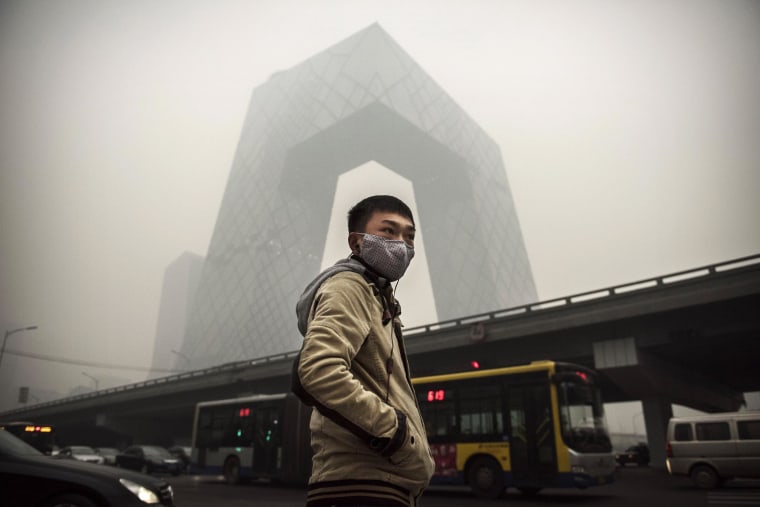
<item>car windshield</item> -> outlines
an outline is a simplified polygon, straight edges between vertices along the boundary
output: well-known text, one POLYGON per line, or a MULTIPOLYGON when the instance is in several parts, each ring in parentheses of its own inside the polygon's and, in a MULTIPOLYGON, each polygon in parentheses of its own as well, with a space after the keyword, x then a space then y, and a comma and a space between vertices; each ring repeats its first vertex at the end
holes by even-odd
POLYGON ((44 456, 44 454, 7 431, 3 430, 0 430, 0 455, 9 456, 44 456))
POLYGON ((558 387, 560 402, 560 416, 563 439, 568 446, 578 452, 585 453, 610 452, 612 448, 606 425, 599 389, 592 384, 585 382, 571 380, 559 382, 558 387))
POLYGON ((144 447, 145 456, 160 457, 164 458, 166 457, 170 458, 174 457, 165 449, 160 447, 153 447, 148 446, 144 447))
POLYGON ((175 447, 171 449, 170 450, 171 453, 177 455, 181 455, 190 456, 191 454, 191 448, 187 447, 175 447))
POLYGON ((95 454, 95 452, 91 447, 83 446, 74 446, 70 447, 70 449, 73 454, 95 454))

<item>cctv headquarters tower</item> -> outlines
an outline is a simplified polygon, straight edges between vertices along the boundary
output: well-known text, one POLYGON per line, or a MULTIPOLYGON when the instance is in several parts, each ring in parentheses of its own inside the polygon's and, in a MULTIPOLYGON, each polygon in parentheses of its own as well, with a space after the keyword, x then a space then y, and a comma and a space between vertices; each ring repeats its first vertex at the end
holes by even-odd
POLYGON ((339 175, 373 160, 412 182, 418 215, 415 219, 423 234, 436 310, 440 321, 536 302, 536 290, 499 148, 483 131, 382 28, 375 24, 288 70, 277 73, 254 89, 187 325, 182 352, 196 368, 293 351, 301 347, 302 339, 296 327, 295 304, 303 289, 320 270, 339 175))

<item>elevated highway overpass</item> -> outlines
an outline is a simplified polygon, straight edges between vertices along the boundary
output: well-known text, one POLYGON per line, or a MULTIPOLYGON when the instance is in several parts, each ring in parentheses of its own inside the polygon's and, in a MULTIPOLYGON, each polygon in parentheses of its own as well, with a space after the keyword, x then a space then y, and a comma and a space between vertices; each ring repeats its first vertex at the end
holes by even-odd
MULTIPOLYGON (((413 372, 419 376, 467 369, 474 360, 483 368, 519 364, 543 358, 582 364, 600 371, 605 402, 641 400, 654 464, 663 461, 664 428, 671 414, 671 402, 707 411, 728 411, 740 408, 744 392, 760 389, 760 254, 699 268, 543 302, 441 322, 404 331, 413 372)), ((200 401, 288 390, 293 353, 237 362, 58 400, 0 413, 0 420, 31 420, 57 424, 63 435, 130 439, 160 443, 189 442, 194 404, 200 401)))

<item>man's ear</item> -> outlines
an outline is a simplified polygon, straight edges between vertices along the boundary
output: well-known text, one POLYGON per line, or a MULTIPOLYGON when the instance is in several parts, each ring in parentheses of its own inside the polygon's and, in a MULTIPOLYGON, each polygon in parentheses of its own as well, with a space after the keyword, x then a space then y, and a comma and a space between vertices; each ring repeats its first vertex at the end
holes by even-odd
POLYGON ((360 253, 361 247, 361 242, 362 236, 357 233, 349 233, 348 238, 348 245, 351 250, 352 254, 357 255, 357 257, 360 253))

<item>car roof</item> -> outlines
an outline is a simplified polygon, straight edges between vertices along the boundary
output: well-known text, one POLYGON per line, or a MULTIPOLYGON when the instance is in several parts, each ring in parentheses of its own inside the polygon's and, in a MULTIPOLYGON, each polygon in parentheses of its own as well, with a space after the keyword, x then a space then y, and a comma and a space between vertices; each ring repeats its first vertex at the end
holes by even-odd
POLYGON ((734 419, 760 419, 760 411, 754 411, 734 412, 730 412, 709 414, 675 417, 670 419, 670 423, 687 423, 692 422, 715 421, 734 419))

